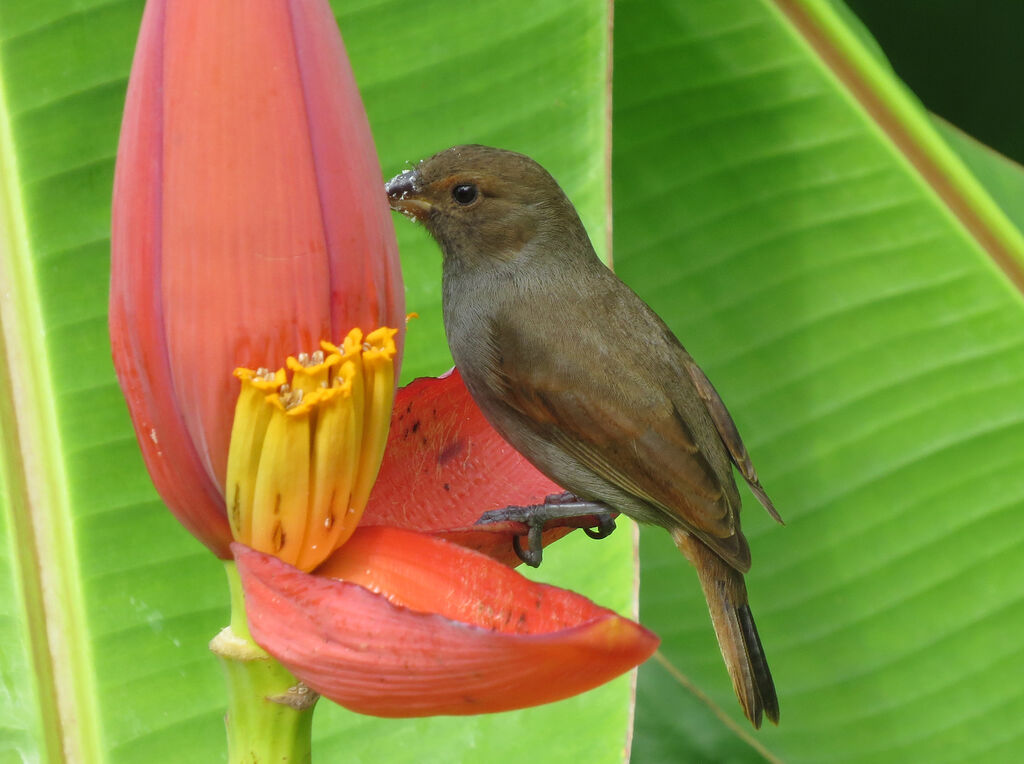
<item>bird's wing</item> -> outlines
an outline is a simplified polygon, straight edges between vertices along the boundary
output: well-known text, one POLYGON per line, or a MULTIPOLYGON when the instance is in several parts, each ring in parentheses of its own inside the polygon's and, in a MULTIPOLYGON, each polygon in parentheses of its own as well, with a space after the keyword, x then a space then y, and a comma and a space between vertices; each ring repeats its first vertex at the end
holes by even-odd
POLYGON ((749 454, 744 445, 735 424, 724 403, 710 381, 693 359, 686 355, 684 363, 684 367, 706 407, 719 434, 734 463, 766 511, 780 524, 785 524, 761 485, 749 454))
POLYGON ((593 348, 578 345, 563 358, 536 358, 549 344, 529 342, 529 350, 495 326, 491 338, 497 350, 489 356, 493 359, 491 381, 496 396, 527 426, 600 477, 663 514, 669 526, 681 526, 699 536, 739 571, 749 569, 749 549, 737 525, 738 502, 731 501, 732 476, 717 474, 685 416, 642 366, 630 364, 584 379, 582 369, 595 367, 572 362, 572 354, 600 352, 597 346, 593 348))

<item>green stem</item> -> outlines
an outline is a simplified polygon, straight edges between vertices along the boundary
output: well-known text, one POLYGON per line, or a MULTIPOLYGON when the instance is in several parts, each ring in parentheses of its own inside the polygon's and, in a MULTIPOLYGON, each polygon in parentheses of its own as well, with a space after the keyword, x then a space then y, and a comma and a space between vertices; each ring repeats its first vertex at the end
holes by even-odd
POLYGON ((303 685, 280 664, 253 641, 248 629, 240 580, 234 561, 225 562, 231 594, 231 623, 210 642, 210 648, 220 659, 224 669, 228 692, 228 710, 226 720, 228 738, 229 764, 276 762, 308 763, 311 759, 311 728, 313 711, 318 695, 303 685))

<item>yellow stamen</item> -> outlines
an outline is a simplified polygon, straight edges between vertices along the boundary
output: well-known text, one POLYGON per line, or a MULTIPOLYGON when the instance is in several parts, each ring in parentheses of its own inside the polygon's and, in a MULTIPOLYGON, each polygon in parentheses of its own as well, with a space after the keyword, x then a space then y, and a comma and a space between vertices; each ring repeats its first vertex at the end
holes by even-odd
POLYGON ((291 562, 297 558, 304 539, 305 517, 309 500, 310 456, 310 436, 315 393, 306 396, 300 390, 266 396, 272 412, 266 433, 254 484, 254 499, 252 509, 252 547, 291 562))
POLYGON ((238 479, 244 475, 255 474, 259 463, 260 453, 272 412, 265 405, 266 396, 286 383, 286 375, 282 368, 272 375, 265 369, 254 370, 239 368, 233 374, 241 381, 242 386, 236 406, 227 470, 226 498, 229 521, 234 538, 250 545, 252 512, 241 510, 252 506, 254 485, 252 481, 238 479))
POLYGON ((397 350, 393 339, 398 330, 382 327, 367 335, 363 347, 362 357, 366 407, 364 418, 367 423, 377 423, 377 426, 366 426, 363 431, 357 480, 353 490, 353 506, 363 507, 368 499, 382 460, 388 432, 395 387, 393 358, 397 350), (380 426, 382 419, 386 424, 380 426))
POLYGON ((287 358, 286 365, 291 374, 290 385, 283 369, 271 375, 264 370, 237 369, 234 374, 242 381, 234 422, 228 462, 227 501, 232 530, 236 540, 310 571, 347 540, 360 520, 381 463, 394 395, 395 329, 380 328, 364 337, 358 328, 349 332, 340 347, 323 341, 319 351, 287 358))
POLYGON ((363 424, 357 420, 353 393, 354 362, 348 361, 342 364, 331 388, 321 392, 323 398, 313 444, 312 484, 311 497, 306 523, 306 542, 295 566, 308 570, 313 568, 342 543, 339 539, 344 528, 345 516, 350 501, 351 489, 358 454, 352 434, 353 428, 363 424))
POLYGON ((325 357, 322 349, 310 354, 301 353, 297 357, 288 357, 286 364, 287 369, 292 372, 292 388, 303 390, 306 394, 318 388, 326 388, 328 384, 329 372, 340 360, 335 354, 325 357))

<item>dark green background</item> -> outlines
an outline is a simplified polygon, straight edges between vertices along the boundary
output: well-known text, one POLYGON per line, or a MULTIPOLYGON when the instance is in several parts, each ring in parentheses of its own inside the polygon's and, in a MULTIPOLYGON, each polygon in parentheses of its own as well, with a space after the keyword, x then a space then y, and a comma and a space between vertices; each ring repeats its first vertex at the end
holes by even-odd
POLYGON ((1024 162, 1024 94, 1021 89, 1024 78, 1024 3, 1019 0, 982 0, 978 2, 963 0, 849 0, 847 4, 867 27, 884 51, 896 72, 930 110, 948 120, 977 139, 1019 162, 1024 162))

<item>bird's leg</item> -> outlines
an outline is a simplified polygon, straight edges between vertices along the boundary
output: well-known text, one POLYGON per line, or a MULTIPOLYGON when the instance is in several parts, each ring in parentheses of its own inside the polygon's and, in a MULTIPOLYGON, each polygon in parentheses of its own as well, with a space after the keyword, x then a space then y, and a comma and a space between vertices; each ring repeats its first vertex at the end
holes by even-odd
POLYGON ((513 537, 513 545, 517 555, 524 563, 533 567, 539 567, 543 553, 542 534, 546 525, 552 521, 586 517, 594 517, 597 521, 596 527, 583 527, 584 532, 592 538, 599 539, 607 537, 615 528, 614 512, 605 504, 583 500, 570 493, 548 495, 542 504, 511 506, 483 513, 475 524, 479 525, 504 522, 515 522, 525 524, 528 528, 527 538, 528 542, 527 548, 523 550, 519 535, 513 537))

